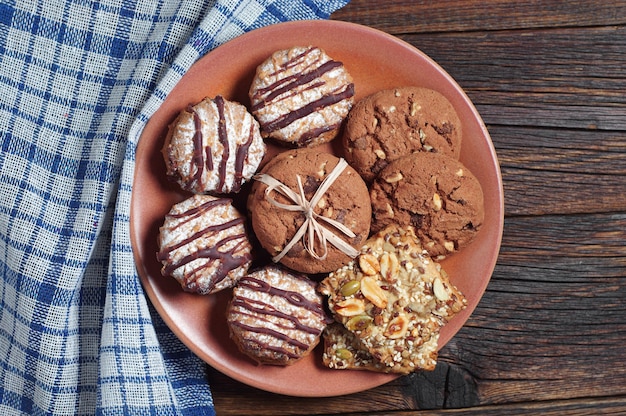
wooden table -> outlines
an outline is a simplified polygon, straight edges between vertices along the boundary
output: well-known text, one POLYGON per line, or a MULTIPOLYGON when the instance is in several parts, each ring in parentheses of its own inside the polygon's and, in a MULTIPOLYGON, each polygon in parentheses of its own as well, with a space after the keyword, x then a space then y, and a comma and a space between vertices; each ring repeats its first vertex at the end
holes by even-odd
POLYGON ((331 17, 381 29, 413 44, 438 62, 465 90, 481 114, 492 137, 501 164, 505 195, 505 227, 499 260, 484 297, 464 327, 441 351, 439 364, 434 372, 412 374, 368 391, 345 396, 319 399, 287 397, 254 389, 208 369, 217 415, 350 414, 403 415, 422 408, 424 414, 453 413, 459 408, 476 415, 626 413, 626 169, 626 1, 453 0, 449 1, 354 0, 331 17))

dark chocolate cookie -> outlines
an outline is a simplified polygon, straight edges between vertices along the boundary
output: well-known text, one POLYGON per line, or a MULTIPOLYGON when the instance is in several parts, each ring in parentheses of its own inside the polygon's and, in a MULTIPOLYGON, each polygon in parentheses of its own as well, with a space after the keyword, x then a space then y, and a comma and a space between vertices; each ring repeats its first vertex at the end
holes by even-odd
POLYGON ((253 229, 260 243, 275 260, 294 270, 312 274, 332 271, 348 263, 369 235, 371 216, 371 206, 368 190, 362 178, 345 161, 330 154, 311 149, 298 149, 281 153, 268 163, 254 182, 247 202, 253 229), (302 228, 308 216, 304 209, 295 209, 296 203, 277 187, 268 191, 268 182, 274 181, 282 184, 295 195, 300 195, 298 177, 300 179, 305 199, 305 205, 310 206, 310 214, 320 226, 326 229, 326 243, 322 245, 319 234, 314 233, 313 243, 309 245, 310 237, 309 231, 302 228), (327 179, 331 174, 340 174, 333 182, 327 179), (336 224, 347 229, 348 233, 339 230, 336 224), (326 252, 325 258, 319 259, 312 255, 311 250, 320 258, 326 252), (337 246, 337 244, 347 245, 347 251, 337 246), (330 185, 326 191, 320 188, 330 185), (334 244, 333 239, 337 239, 338 243, 334 244))
POLYGON ((367 182, 371 182, 382 169, 394 160, 416 151, 425 151, 446 154, 458 159, 460 153, 462 137, 461 132, 461 123, 455 110, 447 98, 438 92, 427 88, 406 87, 380 91, 360 100, 351 111, 347 119, 343 142, 345 158, 367 182))
POLYGON ((429 254, 436 258, 447 255, 467 245, 474 239, 484 220, 484 205, 482 188, 475 176, 459 161, 451 157, 436 153, 418 152, 396 160, 383 169, 372 185, 370 193, 373 213, 372 231, 376 232, 393 223, 413 226, 418 237, 429 254))

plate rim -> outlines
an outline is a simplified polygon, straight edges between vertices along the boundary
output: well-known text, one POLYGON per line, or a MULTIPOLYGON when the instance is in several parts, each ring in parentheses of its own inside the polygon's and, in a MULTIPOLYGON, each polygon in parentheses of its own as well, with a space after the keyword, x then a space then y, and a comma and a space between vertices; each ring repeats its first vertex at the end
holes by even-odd
MULTIPOLYGON (((504 218, 504 194, 500 167, 491 137, 482 118, 463 89, 439 64, 416 47, 395 36, 374 28, 350 22, 331 20, 302 20, 274 24, 247 32, 217 47, 197 60, 171 89, 170 94, 174 93, 187 73, 197 70, 205 60, 216 59, 229 48, 239 48, 253 38, 272 36, 285 30, 321 30, 342 30, 354 31, 382 39, 419 56, 431 65, 454 86, 458 93, 480 124, 480 128, 487 139, 487 146, 494 162, 496 180, 499 188, 498 197, 497 227, 499 231, 494 245, 496 254, 486 269, 489 270, 488 277, 481 280, 480 295, 467 315, 471 315, 482 297, 493 274, 497 261, 502 239, 504 218)), ((134 218, 137 214, 135 210, 136 200, 137 173, 137 164, 135 163, 133 175, 133 184, 131 189, 130 212, 130 238, 134 261, 142 286, 153 306, 165 323, 184 345, 197 355, 192 347, 193 342, 189 336, 179 329, 177 325, 158 300, 158 295, 151 283, 144 263, 145 259, 139 248, 144 245, 138 241, 138 225, 134 218)), ((233 372, 222 363, 199 356, 201 360, 222 373, 252 387, 280 394, 303 397, 327 397, 354 393, 379 386, 398 377, 395 373, 380 375, 372 372, 372 382, 364 388, 346 389, 335 394, 316 390, 304 392, 294 391, 233 372)), ((144 140, 144 135, 150 123, 159 113, 167 99, 167 96, 148 120, 142 131, 136 147, 136 156, 147 146, 148 140, 144 140)))

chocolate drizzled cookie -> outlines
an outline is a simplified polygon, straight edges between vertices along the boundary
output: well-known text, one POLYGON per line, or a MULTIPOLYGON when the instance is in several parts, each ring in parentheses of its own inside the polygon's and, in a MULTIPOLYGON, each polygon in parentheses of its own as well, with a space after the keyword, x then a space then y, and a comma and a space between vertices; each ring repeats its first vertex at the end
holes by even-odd
POLYGON ((316 292, 314 283, 306 277, 275 266, 269 266, 253 272, 242 278, 234 289, 227 313, 227 320, 232 338, 242 352, 259 363, 278 365, 290 365, 307 355, 319 342, 321 333, 329 320, 323 309, 321 296, 316 292))
POLYGON ((243 105, 218 96, 212 99, 207 97, 199 103, 182 111, 170 127, 163 150, 164 159, 166 164, 168 177, 175 181, 185 190, 197 193, 223 194, 239 191, 243 183, 254 175, 267 149, 260 134, 258 123, 243 105))
POLYGON ((203 294, 213 293, 233 285, 247 272, 252 260, 251 252, 252 248, 245 229, 245 218, 231 204, 231 200, 207 195, 195 195, 173 206, 165 218, 164 223, 160 229, 158 240, 159 250, 157 257, 162 264, 162 274, 176 279, 185 291, 203 294))
POLYGON ((336 137, 353 103, 354 85, 350 76, 341 62, 333 60, 320 48, 310 46, 306 47, 296 47, 276 52, 258 67, 249 91, 252 112, 260 122, 262 137, 269 137, 280 143, 293 147, 312 146, 332 140, 336 137))

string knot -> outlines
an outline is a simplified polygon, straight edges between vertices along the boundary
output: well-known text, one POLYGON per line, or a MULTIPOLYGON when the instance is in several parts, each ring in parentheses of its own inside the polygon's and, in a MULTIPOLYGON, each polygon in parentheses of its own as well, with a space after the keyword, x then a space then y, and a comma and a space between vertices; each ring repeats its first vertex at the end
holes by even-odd
POLYGON ((340 233, 350 238, 356 237, 354 232, 340 222, 317 213, 313 210, 322 197, 349 164, 341 157, 339 162, 324 179, 310 200, 306 200, 301 177, 296 175, 298 189, 297 193, 281 182, 267 174, 256 174, 254 179, 267 185, 265 192, 265 197, 272 205, 285 210, 303 213, 305 218, 304 222, 279 254, 271 258, 275 262, 279 262, 298 241, 302 241, 304 247, 311 256, 318 260, 324 260, 328 253, 328 242, 353 259, 360 252, 346 242, 330 228, 333 228, 340 233), (274 190, 292 202, 291 204, 280 203, 270 196, 274 190), (316 240, 321 248, 321 254, 316 252, 316 240))

